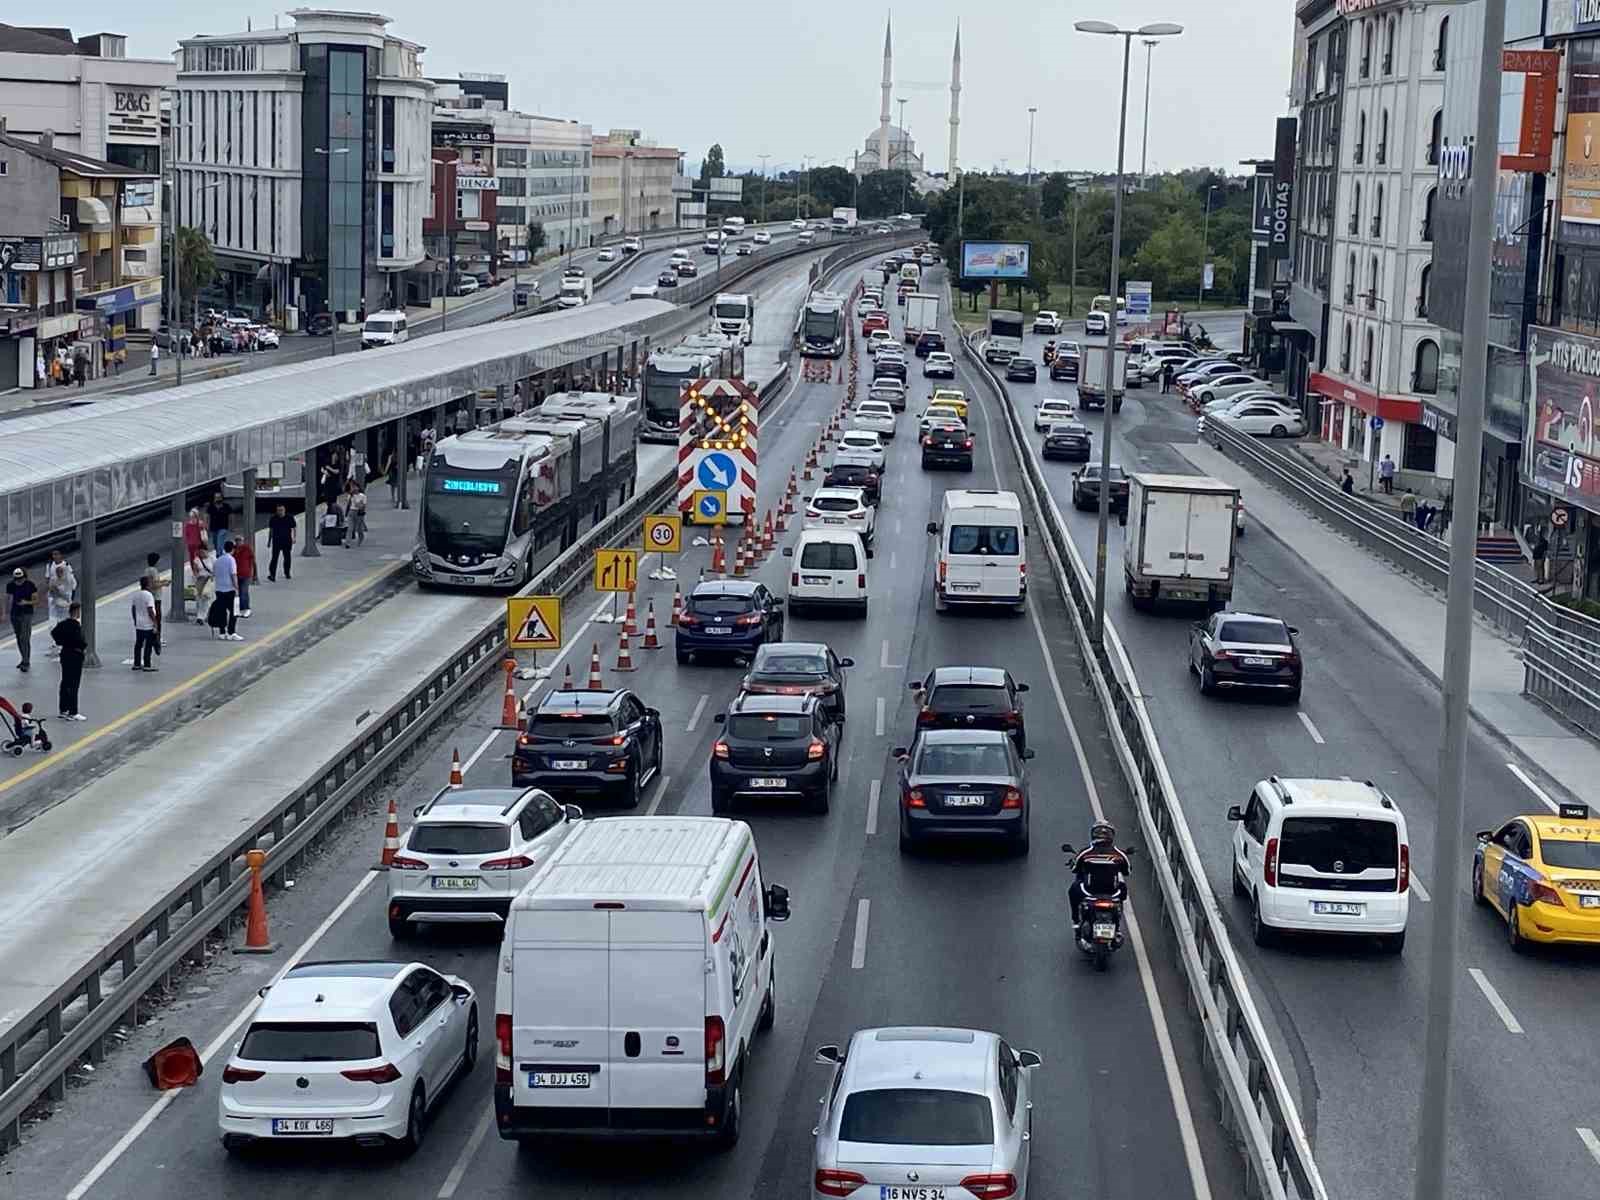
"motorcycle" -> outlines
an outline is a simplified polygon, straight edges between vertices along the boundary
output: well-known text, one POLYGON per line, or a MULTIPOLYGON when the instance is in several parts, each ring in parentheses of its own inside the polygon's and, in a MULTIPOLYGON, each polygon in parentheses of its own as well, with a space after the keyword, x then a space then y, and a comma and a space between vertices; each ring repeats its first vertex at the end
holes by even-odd
MULTIPOLYGON (((1080 952, 1092 959, 1097 970, 1106 970, 1110 954, 1122 946, 1125 939, 1125 930, 1123 922, 1123 899, 1114 895, 1097 895, 1086 890, 1081 901, 1075 939, 1080 952)), ((1062 843, 1061 849, 1066 855, 1075 856, 1078 850, 1070 843, 1062 843)), ((1133 848, 1125 847, 1122 852, 1131 858, 1134 852, 1133 848)))

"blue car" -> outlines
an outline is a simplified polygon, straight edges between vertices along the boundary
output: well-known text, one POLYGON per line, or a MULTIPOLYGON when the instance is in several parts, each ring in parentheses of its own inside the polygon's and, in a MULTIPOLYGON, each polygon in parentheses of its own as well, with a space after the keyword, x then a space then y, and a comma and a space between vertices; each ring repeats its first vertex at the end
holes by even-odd
POLYGON ((698 583, 686 599, 676 627, 675 646, 677 663, 687 665, 696 654, 713 654, 748 660, 764 643, 783 639, 784 609, 781 601, 763 584, 753 579, 707 579, 698 583))

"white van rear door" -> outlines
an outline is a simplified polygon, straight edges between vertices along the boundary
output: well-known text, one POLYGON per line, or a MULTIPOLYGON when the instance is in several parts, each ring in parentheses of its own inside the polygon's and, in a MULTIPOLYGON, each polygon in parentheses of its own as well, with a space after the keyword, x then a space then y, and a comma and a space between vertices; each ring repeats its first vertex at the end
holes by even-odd
POLYGON ((525 1107, 605 1107, 611 1104, 608 1018, 611 978, 608 966, 610 913, 602 911, 522 911, 514 914, 512 1102, 525 1107))
POLYGON ((1195 493, 1190 495, 1186 546, 1188 574, 1195 578, 1217 581, 1229 580, 1235 527, 1235 500, 1232 495, 1213 493, 1195 493))
POLYGON ((610 1103, 613 1108, 699 1108, 706 1104, 704 1042, 708 990, 715 978, 709 974, 704 913, 694 912, 626 911, 611 913, 609 994, 610 1014, 610 1103))
POLYGON ((964 596, 975 597, 983 593, 984 559, 980 552, 983 541, 980 515, 969 510, 965 512, 951 512, 947 514, 947 523, 941 531, 944 543, 942 548, 941 559, 945 568, 945 588, 952 598, 959 600, 964 596))

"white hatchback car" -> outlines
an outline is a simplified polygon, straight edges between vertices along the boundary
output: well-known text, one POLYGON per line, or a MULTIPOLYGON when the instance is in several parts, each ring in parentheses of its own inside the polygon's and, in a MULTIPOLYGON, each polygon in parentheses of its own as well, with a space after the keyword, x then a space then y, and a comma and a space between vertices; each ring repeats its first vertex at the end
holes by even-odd
POLYGON ((599 262, 608 262, 615 261, 618 256, 618 252, 615 248, 607 247, 600 250, 597 256, 599 262))
POLYGON ((770 244, 771 240, 771 233, 765 230, 757 230, 752 235, 752 241, 756 244, 763 245, 770 244))
POLYGON ((866 348, 869 355, 876 355, 879 349, 895 344, 893 336, 888 330, 876 329, 869 334, 866 343, 866 348))
POLYGON ((1058 398, 1046 398, 1037 403, 1034 419, 1034 428, 1036 432, 1044 432, 1051 424, 1068 421, 1076 416, 1076 407, 1070 399, 1058 398))
POLYGON ((875 431, 864 429, 849 429, 842 434, 839 441, 839 451, 855 456, 864 457, 881 475, 886 465, 886 452, 881 435, 875 431))
POLYGON ((850 423, 853 428, 868 430, 881 434, 888 439, 893 439, 896 421, 895 413, 889 402, 877 400, 867 400, 858 405, 851 417, 850 423))
POLYGON ((940 404, 931 404, 919 417, 919 436, 926 436, 933 425, 952 423, 966 427, 966 422, 959 409, 952 405, 940 404))
POLYGON ((563 805, 539 788, 445 789, 414 811, 415 821, 388 872, 388 923, 392 937, 403 938, 414 920, 504 920, 512 901, 544 860, 584 816, 576 805, 563 805))
POLYGON ((860 536, 865 547, 871 547, 875 534, 876 507, 867 503, 864 489, 848 487, 821 487, 809 497, 802 525, 802 529, 840 529, 852 531, 860 536))
POLYGON ((363 1145, 396 1144, 409 1154, 423 1143, 429 1116, 455 1079, 469 1076, 479 1051, 479 1018, 474 989, 466 981, 417 962, 303 962, 271 985, 223 1071, 218 1103, 220 1137, 230 1154, 268 1142, 347 1140, 363 1145))

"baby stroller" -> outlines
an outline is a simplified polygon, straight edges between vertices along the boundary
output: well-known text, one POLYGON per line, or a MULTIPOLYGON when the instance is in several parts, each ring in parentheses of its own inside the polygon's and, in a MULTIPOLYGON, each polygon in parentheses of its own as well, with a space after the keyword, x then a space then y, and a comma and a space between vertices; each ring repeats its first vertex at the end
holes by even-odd
POLYGON ((0 696, 0 720, 4 724, 5 740, 0 743, 0 750, 19 758, 26 749, 32 748, 42 753, 52 750, 52 744, 45 730, 43 721, 33 715, 33 704, 24 702, 20 711, 4 698, 0 696))

